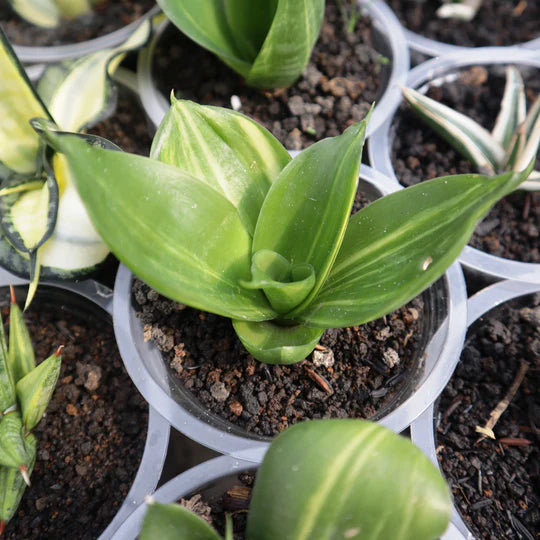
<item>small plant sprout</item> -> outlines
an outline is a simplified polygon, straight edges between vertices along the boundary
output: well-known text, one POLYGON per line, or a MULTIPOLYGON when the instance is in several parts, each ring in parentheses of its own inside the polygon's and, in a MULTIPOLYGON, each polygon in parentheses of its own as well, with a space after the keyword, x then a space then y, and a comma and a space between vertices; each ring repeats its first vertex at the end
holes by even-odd
POLYGON ((92 11, 93 7, 103 2, 103 0, 8 0, 13 9, 23 18, 34 25, 49 28, 53 28, 58 26, 62 19, 71 19, 79 17, 92 11))
POLYGON ((45 120, 33 120, 33 125, 55 150, 64 154, 81 197, 98 232, 121 261, 158 292, 184 304, 230 318, 236 332, 246 349, 261 362, 288 364, 298 362, 311 353, 326 328, 354 326, 376 319, 402 306, 440 277, 466 244, 476 224, 497 200, 519 185, 529 172, 504 174, 491 178, 475 174, 436 179, 381 198, 351 217, 350 213, 356 192, 367 119, 351 126, 342 135, 321 140, 292 159, 279 141, 257 123, 237 112, 173 98, 171 107, 154 138, 150 158, 94 147, 78 136, 59 132, 45 120))
POLYGON ((442 4, 439 8, 436 13, 439 18, 451 18, 466 21, 471 21, 476 15, 482 4, 482 0, 443 0, 442 4))
POLYGON ((0 317, 0 535, 15 513, 26 486, 30 484, 30 477, 36 458, 36 439, 31 432, 40 421, 44 414, 53 393, 60 372, 62 347, 37 366, 31 340, 20 309, 17 305, 13 289, 11 289, 11 300, 9 330, 9 349, 6 344, 2 322, 0 317))
POLYGON ((31 282, 27 303, 31 302, 42 268, 44 277, 76 278, 92 270, 105 259, 109 251, 93 227, 74 187, 69 170, 62 156, 47 151, 28 122, 30 118, 37 116, 49 119, 67 131, 80 132, 111 114, 115 104, 116 91, 110 79, 125 53, 144 44, 150 35, 151 23, 147 18, 125 43, 64 64, 47 67, 35 91, 6 37, 0 28, 0 77, 3 82, 0 88, 0 110, 4 119, 0 129, 0 263, 14 273, 30 276, 31 282))
MULTIPOLYGON (((439 537, 447 527, 451 511, 451 498, 448 488, 436 467, 408 440, 379 425, 367 421, 334 419, 305 422, 290 427, 274 439, 257 473, 248 513, 246 540, 313 540, 347 539, 366 540, 432 540, 439 537)), ((205 521, 178 504, 160 504, 152 500, 148 507, 140 536, 141 540, 180 540, 185 539, 218 540, 222 537, 205 521)), ((233 540, 232 523, 225 535, 226 540, 233 540)))
POLYGON ((290 86, 300 76, 306 65, 320 30, 324 13, 325 0, 267 0, 261 3, 249 0, 156 0, 167 16, 188 37, 216 55, 226 64, 241 75, 249 86, 261 88, 276 88, 290 86))
POLYGON ((362 8, 359 6, 357 0, 337 0, 337 4, 340 12, 344 27, 345 31, 350 34, 354 32, 356 24, 360 17, 362 16, 363 12, 362 8))
MULTIPOLYGON (((475 166, 480 172, 491 175, 498 174, 507 171, 523 171, 535 159, 540 143, 540 96, 538 96, 527 114, 525 89, 520 73, 515 67, 509 66, 506 70, 506 81, 504 93, 495 125, 491 133, 472 119, 410 88, 402 89, 404 98, 426 123, 441 135, 452 146, 475 166)), ((533 191, 540 191, 540 172, 535 170, 524 181, 518 188, 533 191)))

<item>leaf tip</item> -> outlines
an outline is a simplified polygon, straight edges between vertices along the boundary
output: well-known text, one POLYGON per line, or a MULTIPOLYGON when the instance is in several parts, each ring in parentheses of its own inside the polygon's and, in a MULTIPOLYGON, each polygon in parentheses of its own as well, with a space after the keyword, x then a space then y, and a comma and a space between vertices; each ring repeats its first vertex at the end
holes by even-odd
POLYGON ((56 351, 55 354, 56 357, 59 357, 61 354, 64 347, 64 345, 60 345, 56 351))
POLYGON ((10 300, 12 305, 17 303, 16 302, 15 292, 13 286, 13 285, 10 285, 10 300))
POLYGON ((4 533, 6 526, 5 522, 4 520, 0 520, 0 536, 4 533))
POLYGON ((31 485, 30 477, 28 473, 28 470, 26 465, 22 464, 19 468, 21 474, 27 486, 30 487, 31 485))

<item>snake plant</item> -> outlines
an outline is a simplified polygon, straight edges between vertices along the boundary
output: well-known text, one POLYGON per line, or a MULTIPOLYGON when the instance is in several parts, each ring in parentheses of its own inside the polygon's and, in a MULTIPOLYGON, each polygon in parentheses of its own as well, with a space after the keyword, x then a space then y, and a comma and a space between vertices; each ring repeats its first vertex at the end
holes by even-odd
MULTIPOLYGON (((536 156, 540 145, 540 96, 537 97, 527 114, 525 87, 521 75, 515 67, 509 66, 506 70, 506 85, 495 125, 491 133, 469 117, 410 88, 402 89, 405 99, 416 113, 480 171, 491 175, 510 170, 517 171, 525 169, 536 156)), ((529 177, 518 188, 533 191, 540 191, 540 171, 532 171, 529 177)))
POLYGON ((31 432, 41 420, 53 393, 60 372, 61 360, 61 347, 48 358, 36 366, 35 357, 30 337, 12 288, 11 297, 9 339, 9 349, 6 344, 2 322, 0 317, 0 535, 15 513, 27 485, 30 485, 30 477, 36 458, 36 438, 31 432))
MULTIPOLYGON (((436 467, 408 440, 379 425, 367 421, 334 419, 305 422, 290 427, 274 439, 257 473, 248 514, 246 540, 326 540, 335 539, 382 540, 399 538, 403 540, 433 540, 442 534, 448 523, 451 510, 451 500, 448 488, 436 467)), ((159 504, 150 499, 140 536, 141 540, 185 540, 189 539, 220 540, 221 536, 205 521, 178 504, 159 504)), ((225 535, 225 540, 233 540, 233 531, 230 525, 225 535)))
POLYGON ((0 110, 3 119, 0 128, 0 263, 14 273, 30 275, 32 283, 28 298, 30 302, 42 269, 42 276, 67 278, 78 277, 88 272, 105 259, 109 251, 93 227, 74 187, 69 170, 62 156, 47 151, 29 123, 30 118, 37 116, 53 120, 64 129, 75 132, 83 131, 110 114, 115 105, 116 91, 110 78, 126 52, 144 44, 150 35, 151 23, 147 18, 124 44, 106 49, 67 63, 49 66, 40 79, 36 91, 27 77, 5 35, 0 28, 0 110))
POLYGON ((234 111, 177 100, 172 96, 172 105, 154 138, 150 158, 103 149, 73 134, 60 132, 45 119, 32 122, 48 143, 67 160, 79 193, 99 234, 118 258, 157 291, 184 304, 230 318, 242 343, 255 358, 268 363, 295 363, 308 356, 326 328, 355 326, 382 316, 402 306, 440 277, 466 244, 476 224, 497 200, 521 183, 528 171, 506 173, 493 178, 474 174, 435 179, 379 199, 351 217, 367 120, 351 126, 341 135, 319 141, 292 159, 279 141, 257 123, 234 111))
POLYGON ((265 88, 275 88, 289 86, 300 76, 306 65, 320 30, 324 13, 325 0, 266 0, 262 2, 247 0, 156 0, 171 21, 191 39, 218 56, 223 62, 241 75, 249 86, 265 88))

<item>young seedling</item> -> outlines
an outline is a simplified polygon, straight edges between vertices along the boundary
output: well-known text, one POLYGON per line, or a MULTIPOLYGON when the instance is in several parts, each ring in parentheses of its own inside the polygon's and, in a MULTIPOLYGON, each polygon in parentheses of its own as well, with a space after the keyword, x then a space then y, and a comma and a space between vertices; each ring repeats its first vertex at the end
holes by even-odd
POLYGON ((62 19, 71 19, 79 17, 87 13, 91 12, 94 7, 103 2, 103 0, 8 0, 13 9, 23 18, 34 25, 49 28, 57 27, 61 23, 62 19))
POLYGON ((62 346, 51 356, 36 366, 34 353, 30 337, 20 309, 17 305, 13 289, 11 290, 9 349, 6 344, 2 322, 0 316, 0 535, 4 530, 6 525, 14 515, 26 487, 30 485, 30 477, 36 460, 36 439, 31 432, 41 420, 51 398, 60 372, 62 346))
POLYGON ((261 362, 289 364, 300 361, 310 354, 326 328, 356 326, 387 314, 411 300, 442 275, 464 247, 477 224, 495 202, 521 183, 530 170, 491 177, 474 174, 435 179, 381 198, 350 217, 356 191, 367 120, 349 127, 342 135, 319 141, 292 159, 278 140, 253 120, 233 111, 173 99, 172 105, 154 139, 150 158, 94 147, 76 135, 58 132, 44 119, 32 123, 55 150, 64 153, 80 195, 95 226, 116 256, 159 293, 190 306, 231 318, 236 333, 248 351, 261 362))
MULTIPOLYGON (((448 488, 436 467, 408 440, 377 424, 359 420, 314 420, 292 426, 274 439, 257 473, 248 514, 246 538, 250 540, 284 539, 307 540, 353 539, 386 540, 396 538, 403 540, 432 540, 439 537, 447 527, 451 511, 451 499, 448 488)), ((141 540, 197 539, 204 540, 218 540, 222 537, 205 521, 178 504, 159 504, 150 500, 140 536, 141 540)), ((228 528, 225 540, 233 540, 232 527, 228 528)))
MULTIPOLYGON (((538 96, 527 114, 526 97, 523 81, 519 72, 515 67, 509 66, 506 70, 506 85, 495 125, 491 133, 470 118, 410 88, 402 89, 404 98, 426 123, 441 135, 452 146, 475 166, 481 172, 492 175, 508 171, 520 171, 525 169, 536 157, 540 143, 540 96, 538 96)), ((540 171, 532 171, 529 177, 518 188, 533 191, 540 191, 540 171)))
POLYGON ((34 90, 6 37, 0 28, 0 109, 3 119, 0 129, 0 263, 15 273, 30 276, 31 282, 27 303, 31 301, 40 276, 41 267, 45 276, 67 278, 78 277, 91 271, 107 257, 108 250, 91 223, 74 187, 68 167, 62 157, 46 151, 37 135, 28 122, 30 118, 37 116, 49 119, 67 131, 80 132, 111 114, 116 98, 116 91, 110 79, 125 53, 144 44, 150 35, 151 23, 147 18, 125 43, 64 64, 48 67, 34 90))
POLYGON ((249 0, 204 0, 156 0, 171 21, 185 34, 191 39, 218 56, 223 62, 241 75, 249 86, 264 88, 288 87, 300 76, 308 61, 314 44, 318 37, 324 13, 325 0, 266 0, 260 3, 249 0))

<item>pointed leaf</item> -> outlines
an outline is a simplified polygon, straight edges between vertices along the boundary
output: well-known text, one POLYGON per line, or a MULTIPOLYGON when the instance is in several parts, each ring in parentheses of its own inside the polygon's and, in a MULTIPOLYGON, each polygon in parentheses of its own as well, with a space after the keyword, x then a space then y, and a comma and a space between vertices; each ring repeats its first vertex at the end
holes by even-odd
POLYGON ((183 539, 196 540, 220 540, 221 537, 216 532, 209 524, 192 512, 183 507, 178 504, 163 504, 152 502, 148 507, 139 538, 142 540, 179 540, 183 539))
POLYGON ((89 145, 77 136, 49 131, 45 125, 45 135, 56 149, 65 153, 79 193, 98 232, 118 258, 130 267, 135 274, 164 295, 194 307, 226 316, 254 320, 264 320, 275 316, 261 292, 242 289, 238 282, 249 277, 251 239, 242 224, 234 207, 223 196, 200 180, 164 163, 144 157, 106 150, 89 145))
POLYGON ((286 326, 279 326, 272 321, 256 322, 233 320, 233 326, 240 340, 246 349, 253 357, 262 362, 272 364, 291 364, 301 361, 311 353, 320 339, 324 329, 308 327, 304 325, 286 326))
POLYGON ((315 269, 316 284, 299 309, 311 300, 325 281, 341 244, 356 190, 366 124, 365 120, 348 128, 342 135, 320 141, 302 152, 283 170, 272 186, 265 200, 258 220, 253 243, 253 253, 265 249, 278 253, 292 264, 310 264, 315 269))
POLYGON ((16 388, 17 396, 25 429, 30 432, 40 421, 48 405, 56 386, 61 366, 61 357, 59 353, 52 355, 41 363, 34 369, 16 383, 16 388))
POLYGON ((492 136, 504 149, 508 149, 514 133, 518 126, 524 122, 526 114, 526 97, 522 78, 518 70, 513 66, 506 67, 506 83, 499 113, 497 117, 495 125, 492 131, 492 136))
POLYGON ((269 31, 258 55, 246 78, 247 84, 255 87, 268 88, 287 87, 294 83, 304 70, 319 34, 324 14, 325 4, 324 0, 278 0, 276 12, 269 31))
POLYGON ((310 325, 321 327, 345 327, 364 323, 382 316, 398 308, 417 295, 442 275, 459 254, 469 239, 477 223, 498 200, 517 187, 528 175, 530 169, 522 173, 507 173, 494 177, 471 174, 438 178, 391 194, 378 200, 351 217, 342 246, 328 279, 315 300, 296 319, 310 325))
POLYGON ((250 506, 246 537, 261 540, 292 538, 296 540, 323 540, 353 538, 370 539, 431 540, 440 536, 448 524, 452 508, 450 492, 440 473, 424 454, 408 440, 377 424, 359 420, 332 419, 301 422, 289 428, 274 439, 258 471, 250 506))
POLYGON ((29 456, 24 440, 24 430, 21 417, 19 411, 14 411, 7 414, 0 419, 0 465, 20 469, 21 465, 28 467, 31 456, 29 456))
POLYGON ((0 86, 0 116, 2 120, 0 127, 0 161, 13 170, 19 173, 32 173, 36 168, 40 141, 36 134, 27 121, 34 117, 50 118, 48 111, 35 92, 23 68, 17 58, 2 29, 0 27, 0 78, 2 82, 0 86))
POLYGON ((188 101, 173 99, 171 107, 158 130, 152 144, 151 157, 177 167, 205 182, 224 195, 236 208, 249 233, 253 234, 258 214, 271 183, 290 160, 290 156, 285 149, 273 135, 257 123, 243 115, 223 108, 204 106, 188 101))
POLYGON ((3 322, 0 314, 0 417, 11 407, 16 404, 15 387, 12 375, 10 369, 7 349, 5 339, 3 322))
POLYGON ((54 28, 60 23, 60 14, 54 0, 8 0, 13 9, 18 13, 20 17, 35 25, 46 28, 54 28))
POLYGON ((536 158, 540 144, 540 95, 536 100, 527 117, 522 127, 518 131, 524 130, 524 147, 517 157, 512 170, 521 170, 527 167, 530 162, 536 158))
POLYGON ((505 152, 501 145, 493 138, 489 132, 470 118, 410 88, 402 88, 403 96, 411 106, 426 122, 432 128, 443 137, 446 141, 480 170, 486 169, 492 175, 505 163, 505 152))
POLYGON ((13 376, 15 384, 22 378, 35 368, 35 356, 34 351, 29 333, 21 311, 12 293, 10 310, 9 339, 9 351, 8 355, 11 372, 13 376))

